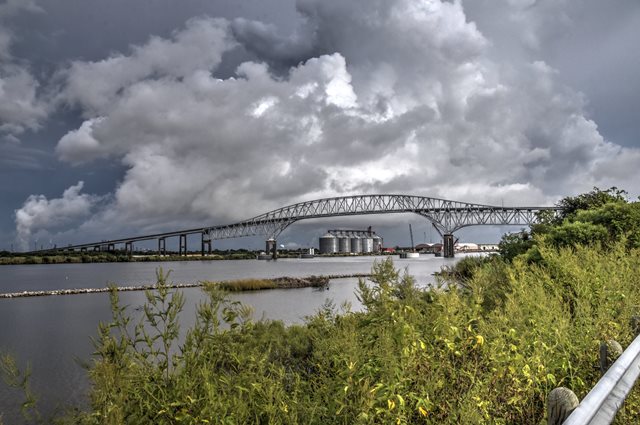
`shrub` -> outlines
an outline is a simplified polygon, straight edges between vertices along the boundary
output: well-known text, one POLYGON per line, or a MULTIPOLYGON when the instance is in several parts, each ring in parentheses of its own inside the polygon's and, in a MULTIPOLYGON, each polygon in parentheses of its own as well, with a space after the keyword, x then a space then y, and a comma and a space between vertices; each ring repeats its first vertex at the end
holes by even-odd
MULTIPOLYGON (((330 303, 301 325, 286 327, 280 322, 250 320, 251 309, 228 299, 218 287, 207 288, 208 300, 199 306, 196 325, 187 332, 183 346, 177 347, 177 315, 183 301, 180 295, 167 289, 165 276, 158 274, 158 292, 148 293, 141 320, 137 325, 112 293, 114 322, 100 327, 95 362, 89 373, 93 382, 90 411, 78 413, 71 420, 80 423, 300 423, 325 424, 382 423, 468 423, 537 424, 544 418, 545 398, 550 390, 560 385, 571 388, 582 398, 598 379, 597 357, 599 341, 612 338, 626 345, 634 338, 628 323, 640 302, 639 277, 635 272, 640 266, 640 256, 619 243, 609 252, 587 247, 557 250, 544 244, 538 246, 542 262, 533 265, 518 257, 510 264, 494 260, 480 263, 464 289, 453 284, 424 291, 416 289, 412 278, 395 270, 390 259, 375 264, 371 283, 360 282, 358 295, 366 311, 338 313, 330 303)), ((638 415, 637 395, 628 400, 620 422, 638 415)))

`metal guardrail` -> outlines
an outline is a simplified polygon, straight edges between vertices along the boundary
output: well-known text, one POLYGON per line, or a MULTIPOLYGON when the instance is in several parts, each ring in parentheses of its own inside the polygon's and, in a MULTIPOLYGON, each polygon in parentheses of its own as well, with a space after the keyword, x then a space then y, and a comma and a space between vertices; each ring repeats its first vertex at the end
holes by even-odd
POLYGON ((640 374, 640 336, 638 336, 611 366, 598 382, 562 425, 604 425, 612 422, 627 396, 633 387, 640 374))

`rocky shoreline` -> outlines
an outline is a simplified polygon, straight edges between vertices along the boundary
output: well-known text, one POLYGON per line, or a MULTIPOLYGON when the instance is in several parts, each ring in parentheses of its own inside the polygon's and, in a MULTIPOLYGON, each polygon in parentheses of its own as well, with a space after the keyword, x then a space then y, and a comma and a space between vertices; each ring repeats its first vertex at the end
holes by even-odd
MULTIPOLYGON (((311 276, 309 277, 281 277, 270 279, 265 279, 274 283, 274 287, 269 289, 284 289, 310 287, 325 287, 331 279, 370 277, 370 274, 343 274, 341 275, 311 276)), ((111 287, 105 287, 101 288, 83 288, 63 289, 44 291, 28 291, 5 293, 0 293, 0 299, 7 299, 27 297, 55 296, 62 295, 74 295, 110 292, 113 288, 111 287)), ((119 292, 151 290, 156 289, 156 284, 145 284, 139 285, 114 287, 119 292)), ((172 283, 167 286, 176 289, 202 287, 204 282, 199 282, 195 283, 172 283)))

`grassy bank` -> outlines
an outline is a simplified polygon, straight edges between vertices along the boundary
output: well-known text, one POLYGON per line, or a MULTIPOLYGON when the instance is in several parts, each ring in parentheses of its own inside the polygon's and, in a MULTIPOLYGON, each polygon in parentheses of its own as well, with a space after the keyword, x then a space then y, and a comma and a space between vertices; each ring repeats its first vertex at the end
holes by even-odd
MULTIPOLYGON (((100 328, 91 374, 90 411, 75 413, 65 419, 66 423, 97 424, 143 423, 165 424, 184 423, 367 424, 372 423, 495 424, 538 424, 545 418, 545 398, 551 389, 565 385, 582 398, 599 378, 597 352, 601 340, 616 339, 625 347, 634 337, 629 322, 640 306, 640 253, 618 244, 609 249, 578 247, 559 250, 539 245, 540 262, 533 264, 517 258, 510 264, 498 258, 481 263, 462 287, 445 281, 441 287, 418 291, 410 277, 400 275, 389 259, 374 266, 373 284, 359 284, 359 296, 367 311, 355 313, 327 306, 303 325, 285 327, 281 322, 251 320, 249 308, 228 300, 217 288, 208 288, 209 300, 200 306, 196 326, 189 330, 184 345, 177 347, 177 318, 183 296, 166 288, 161 278, 159 291, 148 293, 144 326, 135 326, 113 293, 114 321, 100 328)), ((638 395, 633 393, 617 423, 629 423, 639 416, 638 395)))
POLYGON ((213 282, 215 281, 206 281, 202 282, 205 290, 211 291, 214 290, 222 290, 232 292, 249 291, 269 289, 281 289, 309 287, 322 288, 328 285, 330 278, 325 276, 312 276, 304 278, 283 277, 271 279, 241 279, 229 281, 213 282))

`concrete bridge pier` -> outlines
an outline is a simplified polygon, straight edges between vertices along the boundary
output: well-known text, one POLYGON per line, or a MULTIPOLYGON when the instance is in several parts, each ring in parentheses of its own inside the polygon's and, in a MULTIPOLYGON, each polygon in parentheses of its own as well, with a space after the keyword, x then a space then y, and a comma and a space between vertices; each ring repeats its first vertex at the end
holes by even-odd
POLYGON ((163 256, 167 255, 166 254, 166 239, 163 237, 158 239, 158 255, 163 256))
POLYGON ((187 254, 187 235, 185 234, 180 234, 179 237, 179 255, 183 255, 186 256, 187 254))
POLYGON ((211 255, 212 251, 212 244, 209 235, 203 232, 201 235, 202 239, 201 240, 201 255, 204 256, 206 252, 207 255, 211 255))
POLYGON ((277 259, 277 242, 275 238, 271 238, 266 241, 266 248, 265 250, 266 254, 270 254, 272 255, 272 259, 275 260, 277 259))
POLYGON ((96 245, 96 247, 95 245, 93 249, 94 251, 95 252, 99 252, 101 251, 101 247, 100 245, 96 245))
POLYGON ((125 245, 125 254, 131 257, 133 253, 133 242, 126 242, 125 245))
POLYGON ((449 233, 447 233, 443 235, 443 257, 446 258, 453 258, 454 256, 454 246, 455 242, 454 239, 454 235, 449 233))
POLYGON ((112 252, 116 249, 115 248, 114 244, 108 244, 107 246, 107 250, 108 252, 112 252))

